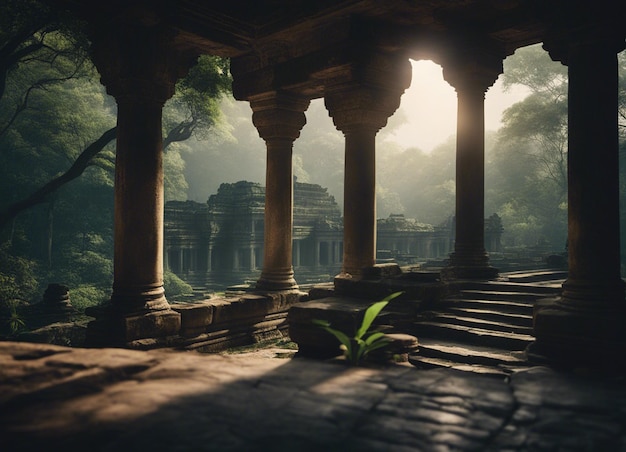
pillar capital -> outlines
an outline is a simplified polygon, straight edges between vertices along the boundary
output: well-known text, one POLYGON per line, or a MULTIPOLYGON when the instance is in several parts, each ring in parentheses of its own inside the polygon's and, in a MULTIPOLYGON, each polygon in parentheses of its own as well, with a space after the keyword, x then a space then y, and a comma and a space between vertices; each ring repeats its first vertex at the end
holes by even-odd
POLYGON ((175 49, 174 42, 176 31, 163 23, 151 24, 127 19, 114 24, 107 23, 97 29, 93 36, 93 60, 101 76, 101 83, 106 86, 107 92, 119 101, 123 99, 132 99, 136 101, 154 103, 162 106, 174 93, 176 81, 185 75, 188 70, 195 62, 195 58, 183 55, 175 49))
POLYGON ((383 52, 372 50, 368 63, 354 63, 351 68, 351 80, 326 87, 325 94, 325 105, 337 129, 345 133, 354 130, 369 129, 375 133, 386 125, 388 118, 399 108, 401 96, 410 85, 411 81, 412 69, 409 60, 400 54, 387 54, 383 52))
POLYGON ((596 25, 574 30, 567 28, 555 27, 546 36, 544 40, 543 47, 549 54, 552 60, 560 62, 565 65, 569 65, 573 55, 586 47, 595 52, 603 51, 617 54, 626 48, 624 34, 621 30, 601 26, 597 24, 596 25))
POLYGON ((399 106, 401 93, 391 92, 375 87, 349 85, 336 90, 325 97, 325 104, 337 129, 344 133, 361 129, 367 129, 376 132, 385 126, 389 117, 394 113, 399 106))
POLYGON ((616 54, 625 49, 626 30, 623 25, 623 6, 618 2, 598 2, 591 4, 584 2, 557 1, 544 5, 545 9, 544 14, 549 27, 543 41, 543 47, 554 61, 558 61, 568 66, 571 54, 584 47, 592 46, 595 52, 604 50, 616 54))
POLYGON ((462 54, 458 53, 451 57, 442 63, 443 71, 443 77, 457 92, 470 90, 478 92, 485 93, 489 87, 493 85, 503 70, 503 58, 498 55, 480 50, 470 50, 462 54))
POLYGON ((311 101, 307 98, 281 92, 271 92, 249 98, 251 108, 253 112, 252 119, 255 126, 261 138, 267 142, 275 140, 287 140, 293 142, 299 137, 301 129, 306 123, 305 112, 311 101))

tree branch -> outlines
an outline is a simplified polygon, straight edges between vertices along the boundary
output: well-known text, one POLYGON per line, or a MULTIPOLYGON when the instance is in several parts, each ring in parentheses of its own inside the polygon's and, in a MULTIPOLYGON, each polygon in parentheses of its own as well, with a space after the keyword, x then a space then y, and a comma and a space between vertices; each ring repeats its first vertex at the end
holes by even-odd
POLYGON ((89 165, 91 160, 110 142, 116 137, 116 126, 103 133, 100 138, 84 149, 72 165, 66 172, 50 181, 26 198, 10 205, 4 210, 0 212, 0 230, 18 214, 23 211, 35 205, 45 202, 48 196, 56 191, 64 185, 80 176, 89 165))
POLYGON ((178 142, 187 140, 191 137, 197 125, 198 121, 195 117, 191 119, 186 121, 181 122, 171 129, 167 135, 163 140, 162 149, 163 147, 164 152, 168 146, 174 142, 178 142))

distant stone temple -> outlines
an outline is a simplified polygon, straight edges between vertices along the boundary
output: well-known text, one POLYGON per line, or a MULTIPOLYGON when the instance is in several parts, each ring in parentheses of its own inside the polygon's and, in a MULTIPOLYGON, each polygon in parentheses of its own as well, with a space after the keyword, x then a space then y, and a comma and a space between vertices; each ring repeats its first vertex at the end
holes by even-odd
MULTIPOLYGON (((241 181, 234 183, 222 183, 216 194, 211 195, 205 204, 192 201, 171 201, 166 203, 164 241, 165 268, 170 270, 199 290, 208 289, 252 281, 259 277, 263 260, 265 188, 257 183, 241 181)), ((328 281, 341 270, 343 251, 343 222, 341 211, 334 198, 320 185, 299 182, 294 182, 293 238, 292 257, 295 272, 300 283, 328 281)), ((449 221, 439 226, 421 223, 414 219, 405 218, 403 214, 393 214, 389 218, 377 220, 377 256, 380 261, 392 260, 405 265, 415 264, 421 260, 447 258, 453 246, 453 222, 449 221)))

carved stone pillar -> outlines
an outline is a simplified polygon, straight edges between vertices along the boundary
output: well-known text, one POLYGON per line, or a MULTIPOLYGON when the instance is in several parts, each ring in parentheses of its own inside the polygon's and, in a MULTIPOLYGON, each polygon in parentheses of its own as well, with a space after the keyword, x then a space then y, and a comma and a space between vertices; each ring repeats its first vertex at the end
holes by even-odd
POLYGON ((376 255, 375 140, 377 132, 386 125, 388 118, 398 109, 401 95, 410 84, 411 76, 411 66, 407 58, 394 55, 373 54, 371 65, 363 69, 362 80, 331 87, 327 91, 325 98, 325 105, 335 125, 345 136, 344 211, 343 265, 340 277, 361 278, 362 269, 375 265, 376 255))
POLYGON ((487 279, 495 277, 499 271, 489 265, 489 261, 484 244, 484 99, 486 91, 495 81, 502 70, 502 59, 477 51, 469 51, 465 54, 443 65, 444 79, 456 89, 458 102, 456 148, 456 214, 454 251, 450 256, 449 266, 443 271, 443 276, 454 279, 487 279))
POLYGON ((124 345, 137 339, 160 337, 176 334, 180 327, 180 315, 171 309, 165 297, 163 285, 163 213, 162 108, 166 100, 173 95, 175 82, 190 65, 181 62, 173 47, 174 32, 159 24, 145 24, 138 20, 126 18, 113 25, 109 23, 93 36, 94 60, 108 93, 115 97, 118 107, 115 179, 114 262, 114 279, 110 307, 97 315, 97 320, 91 323, 88 330, 88 341, 96 345, 124 345))
POLYGON ((617 114, 618 76, 617 53, 624 49, 624 31, 614 33, 609 26, 593 28, 577 27, 576 33, 566 33, 556 40, 549 39, 543 44, 551 56, 567 65, 569 78, 568 95, 568 277, 563 286, 562 296, 542 304, 536 307, 534 326, 537 339, 531 350, 555 360, 577 363, 591 362, 603 365, 622 365, 626 351, 626 310, 624 284, 620 275, 620 246, 618 132, 617 114))
POLYGON ((250 104, 253 111, 253 122, 261 137, 266 143, 267 148, 265 214, 263 267, 261 275, 256 285, 256 289, 273 291, 282 290, 293 290, 298 288, 294 275, 292 263, 293 197, 292 152, 293 143, 306 123, 305 113, 310 100, 281 93, 274 92, 250 98, 250 104))

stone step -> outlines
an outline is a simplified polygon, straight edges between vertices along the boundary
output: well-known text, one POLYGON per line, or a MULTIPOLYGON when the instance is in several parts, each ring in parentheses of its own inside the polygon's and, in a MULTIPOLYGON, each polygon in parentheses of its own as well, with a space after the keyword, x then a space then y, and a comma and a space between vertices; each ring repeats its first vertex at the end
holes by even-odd
POLYGON ((520 326, 532 327, 532 312, 525 314, 512 313, 486 309, 455 307, 447 309, 447 312, 458 315, 467 317, 484 319, 489 320, 493 320, 520 326))
POLYGON ((565 270, 546 270, 544 271, 533 271, 529 272, 523 271, 506 273, 501 275, 502 278, 512 282, 523 283, 530 283, 552 281, 564 281, 567 277, 569 273, 565 270))
POLYGON ((527 364, 526 358, 524 352, 520 351, 511 351, 489 347, 461 343, 435 339, 423 338, 419 343, 418 355, 429 358, 445 359, 452 362, 494 366, 506 365, 511 367, 518 366, 522 366, 527 364))
POLYGON ((515 325, 499 320, 490 320, 468 316, 463 316, 450 313, 445 313, 436 313, 430 320, 450 325, 466 326, 472 328, 481 328, 493 331, 498 331, 510 333, 515 333, 528 335, 532 335, 533 330, 532 325, 532 317, 528 319, 530 324, 525 326, 515 325))
POLYGON ((461 291, 459 298, 468 299, 493 300, 502 301, 510 301, 532 303, 539 299, 548 297, 549 295, 542 293, 543 294, 538 293, 515 291, 485 290, 466 289, 461 291))
POLYGON ((463 282, 459 289, 492 291, 513 292, 522 292, 535 294, 546 297, 551 297, 561 292, 562 288, 561 287, 563 280, 547 281, 540 283, 523 283, 508 281, 499 280, 495 281, 471 281, 463 282))
POLYGON ((528 334, 513 333, 500 331, 495 331, 484 328, 472 327, 450 324, 445 324, 429 321, 423 321, 414 323, 414 330, 410 332, 420 340, 423 338, 438 338, 471 344, 487 346, 511 350, 524 350, 528 344, 534 341, 534 337, 528 334))
POLYGON ((523 302, 501 301, 495 300, 461 299, 450 298, 446 300, 445 307, 448 309, 460 308, 479 309, 496 312, 500 312, 523 315, 532 315, 533 303, 523 302))
POLYGON ((510 371, 493 366, 480 365, 476 364, 468 364, 460 363, 439 358, 433 358, 420 356, 419 354, 415 354, 409 355, 408 361, 415 367, 419 369, 449 368, 465 372, 470 372, 486 376, 505 379, 510 375, 510 371))

